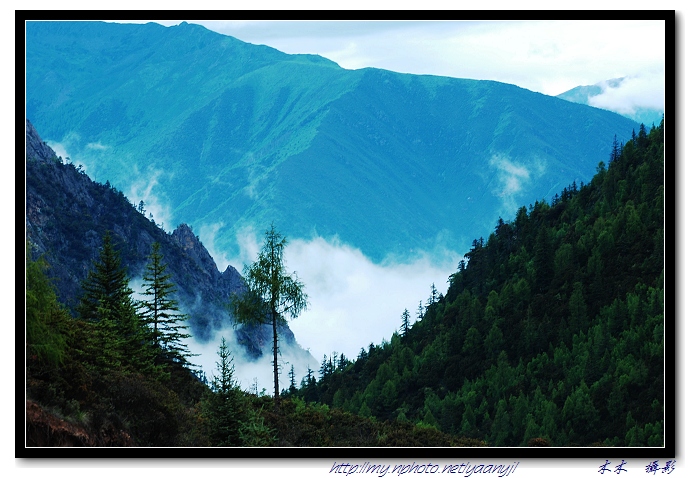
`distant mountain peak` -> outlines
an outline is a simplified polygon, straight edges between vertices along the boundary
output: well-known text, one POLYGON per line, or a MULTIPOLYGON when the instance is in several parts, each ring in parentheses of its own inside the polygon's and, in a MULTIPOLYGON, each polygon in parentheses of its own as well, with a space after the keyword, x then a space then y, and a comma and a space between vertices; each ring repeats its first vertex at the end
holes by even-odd
MULTIPOLYGON (((659 124, 664 113, 663 109, 655 108, 638 104, 636 99, 627 95, 624 91, 628 82, 646 81, 634 76, 626 76, 600 81, 593 85, 581 85, 555 96, 558 98, 575 103, 587 105, 612 111, 633 120, 638 124, 643 123, 648 126, 659 124)), ((634 87, 635 95, 639 95, 638 86, 634 87)))

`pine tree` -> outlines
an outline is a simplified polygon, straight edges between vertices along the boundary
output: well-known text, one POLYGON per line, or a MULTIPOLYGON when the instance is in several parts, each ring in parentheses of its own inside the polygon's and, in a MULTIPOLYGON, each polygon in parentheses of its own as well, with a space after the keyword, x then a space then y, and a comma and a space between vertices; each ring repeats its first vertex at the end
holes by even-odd
POLYGON ((143 278, 144 282, 143 286, 144 290, 142 294, 148 298, 140 302, 141 316, 151 330, 153 343, 163 352, 164 357, 168 360, 180 363, 186 366, 191 366, 187 359, 192 356, 187 346, 183 341, 192 336, 184 331, 189 327, 183 323, 188 320, 188 315, 180 313, 178 302, 172 297, 176 291, 176 287, 171 281, 171 274, 166 273, 167 265, 163 261, 159 243, 155 242, 152 246, 152 250, 143 278))
POLYGON ((348 360, 344 354, 345 353, 341 353, 339 358, 338 361, 338 369, 339 369, 343 370, 348 364, 349 361, 348 360))
POLYGON ((430 288, 431 289, 431 293, 429 297, 427 302, 428 306, 430 306, 437 302, 438 296, 438 292, 436 288, 434 283, 433 282, 430 288))
POLYGON ((612 150, 610 154, 610 158, 609 163, 610 164, 620 159, 621 151, 621 146, 617 139, 617 135, 614 135, 612 150))
POLYGON ((407 336, 408 333, 410 328, 410 315, 409 311, 405 308, 403 313, 401 317, 402 320, 402 324, 400 329, 402 336, 403 337, 407 336))
POLYGON ((83 294, 77 309, 81 318, 88 321, 97 322, 102 318, 98 312, 99 308, 111 311, 117 311, 124 304, 132 303, 131 295, 132 291, 128 285, 128 279, 125 269, 121 267, 119 255, 113 246, 110 233, 106 232, 103 238, 103 243, 100 251, 98 260, 94 262, 93 267, 87 278, 82 284, 83 294))
POLYGON ((319 371, 321 378, 322 379, 329 375, 330 371, 329 365, 328 358, 326 354, 324 354, 323 357, 319 371))
POLYGON ((422 304, 422 303, 421 299, 419 302, 417 314, 417 318, 418 320, 422 320, 424 317, 424 308, 422 304))
POLYGON ((214 374, 211 387, 212 392, 204 401, 202 405, 203 412, 209 423, 209 438, 213 446, 241 446, 241 437, 240 433, 242 414, 242 399, 241 392, 234 379, 234 367, 232 354, 227 345, 225 338, 223 336, 218 351, 219 360, 216 364, 219 375, 214 374))
POLYGON ((284 265, 283 254, 287 241, 275 228, 272 224, 270 229, 266 231, 264 244, 256 262, 249 266, 245 266, 243 272, 245 287, 245 292, 241 295, 235 294, 231 301, 231 308, 238 323, 246 323, 271 324, 273 331, 274 405, 278 409, 280 397, 279 392, 278 349, 278 326, 286 324, 286 316, 296 318, 307 306, 307 296, 303 291, 303 285, 297 278, 295 274, 286 274, 284 265))
POLYGON ((295 377, 294 364, 292 364, 290 369, 289 376, 290 383, 289 388, 289 392, 292 393, 296 392, 296 386, 295 377))
POLYGON ((110 234, 106 232, 98 258, 82 285, 83 293, 77 311, 81 319, 95 324, 95 335, 87 346, 90 350, 86 352, 92 359, 98 370, 130 369, 145 373, 154 372, 153 351, 147 340, 147 328, 138 315, 132 295, 133 291, 128 285, 129 281, 125 269, 121 267, 119 254, 114 248, 110 234))

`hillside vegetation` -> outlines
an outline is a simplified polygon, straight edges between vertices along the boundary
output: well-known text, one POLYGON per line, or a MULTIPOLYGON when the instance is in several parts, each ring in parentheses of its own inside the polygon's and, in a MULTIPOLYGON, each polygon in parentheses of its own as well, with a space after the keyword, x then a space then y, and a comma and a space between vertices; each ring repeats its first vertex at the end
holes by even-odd
POLYGON ((603 161, 590 184, 572 184, 550 200, 519 208, 513 221, 499 219, 490 237, 477 239, 450 279, 445 297, 433 291, 424 308, 420 302, 417 322, 395 334, 389 342, 363 348, 354 363, 341 356, 324 357, 318 381, 312 376, 290 394, 366 416, 428 425, 452 435, 481 439, 493 446, 524 446, 536 439, 555 446, 663 446, 665 392, 671 390, 665 382, 664 353, 664 122, 647 132, 643 125, 624 146, 615 139, 607 168, 603 161))

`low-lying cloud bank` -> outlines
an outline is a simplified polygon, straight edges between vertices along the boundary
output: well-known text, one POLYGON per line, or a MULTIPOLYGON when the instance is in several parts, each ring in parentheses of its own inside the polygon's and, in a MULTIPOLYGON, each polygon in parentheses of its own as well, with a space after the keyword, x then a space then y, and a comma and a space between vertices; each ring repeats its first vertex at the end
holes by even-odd
POLYGON ((664 110, 664 85, 665 80, 663 69, 627 77, 616 83, 604 82, 599 83, 603 93, 588 98, 588 105, 613 111, 628 116, 635 116, 638 112, 648 110, 664 110))
MULTIPOLYGON (((288 239, 284 257, 287 271, 295 271, 309 298, 309 308, 296 319, 289 321, 289 327, 294 333, 297 342, 319 361, 326 355, 343 353, 350 359, 356 358, 361 348, 367 349, 370 343, 380 344, 382 340, 388 340, 400 326, 402 312, 407 308, 412 318, 416 317, 420 301, 425 304, 430 295, 432 283, 440 293, 446 293, 448 277, 457 269, 461 254, 442 249, 414 254, 405 260, 387 260, 379 264, 373 262, 358 249, 342 243, 336 238, 288 239)), ((246 229, 236 238, 240 249, 239 258, 229 259, 214 247, 214 237, 218 227, 200 227, 202 241, 216 259, 222 259, 218 264, 221 269, 229 264, 241 271, 243 265, 254 261, 263 242, 263 234, 253 229, 246 229)), ((284 373, 286 381, 288 366, 284 373)))
MULTIPOLYGON (((232 328, 216 331, 213 339, 205 343, 190 339, 188 345, 191 352, 198 355, 190 358, 191 362, 201 367, 209 383, 219 374, 217 366, 219 359, 218 353, 222 338, 226 339, 226 344, 232 353, 234 369, 234 378, 240 388, 251 393, 274 395, 272 353, 268 345, 264 351, 262 357, 257 360, 247 357, 242 346, 237 343, 235 333, 232 328)), ((294 366, 295 381, 298 388, 303 377, 307 375, 307 368, 310 367, 313 371, 318 369, 318 364, 316 360, 306 360, 303 354, 281 343, 279 347, 281 352, 278 359, 280 372, 279 377, 279 386, 281 390, 289 388, 290 384, 289 372, 294 366)))
POLYGON ((290 270, 295 270, 305 285, 310 304, 309 310, 289 324, 298 342, 309 349, 318 360, 333 352, 344 353, 349 359, 354 359, 362 347, 367 348, 370 343, 379 344, 383 340, 389 340, 394 332, 400 328, 402 312, 407 308, 414 319, 420 300, 424 305, 429 297, 432 282, 440 292, 446 293, 448 276, 456 270, 460 255, 444 251, 437 256, 422 253, 406 262, 375 264, 357 249, 341 244, 335 240, 328 241, 320 237, 309 241, 297 240, 289 244, 286 250, 286 263, 290 270))

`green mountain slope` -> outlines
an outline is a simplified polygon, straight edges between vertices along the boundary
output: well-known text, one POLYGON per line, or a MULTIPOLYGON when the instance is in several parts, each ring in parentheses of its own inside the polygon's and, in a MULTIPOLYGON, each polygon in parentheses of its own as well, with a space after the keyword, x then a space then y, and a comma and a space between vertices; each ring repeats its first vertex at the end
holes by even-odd
POLYGON ((665 320, 664 283, 664 122, 657 128, 643 130, 624 145, 614 144, 608 169, 602 161, 590 184, 570 185, 550 200, 519 208, 512 222, 499 219, 488 239, 477 239, 451 278, 446 296, 431 295, 421 318, 406 333, 394 334, 389 342, 362 348, 357 361, 323 357, 320 381, 306 379, 295 395, 363 415, 429 425, 451 434, 484 440, 492 446, 527 446, 538 442, 558 446, 670 446, 668 422, 673 420, 673 388, 663 356, 674 324, 665 320))
POLYGON ((136 200, 156 201, 164 212, 159 219, 169 224, 185 221, 200 230, 202 226, 220 225, 215 246, 231 255, 237 251, 236 236, 246 225, 262 231, 271 221, 289 237, 336 236, 376 260, 440 246, 466 251, 471 239, 490 232, 494 216, 512 214, 517 205, 552 195, 573 181, 589 179, 600 157, 608 153, 614 135, 626 138, 637 124, 620 116, 496 82, 398 74, 376 69, 345 71, 329 60, 309 55, 287 55, 267 47, 252 45, 188 24, 167 28, 155 24, 126 25, 91 22, 28 22, 26 28, 27 116, 51 143, 60 143, 75 162, 83 162, 94 179, 110 182, 136 200))

